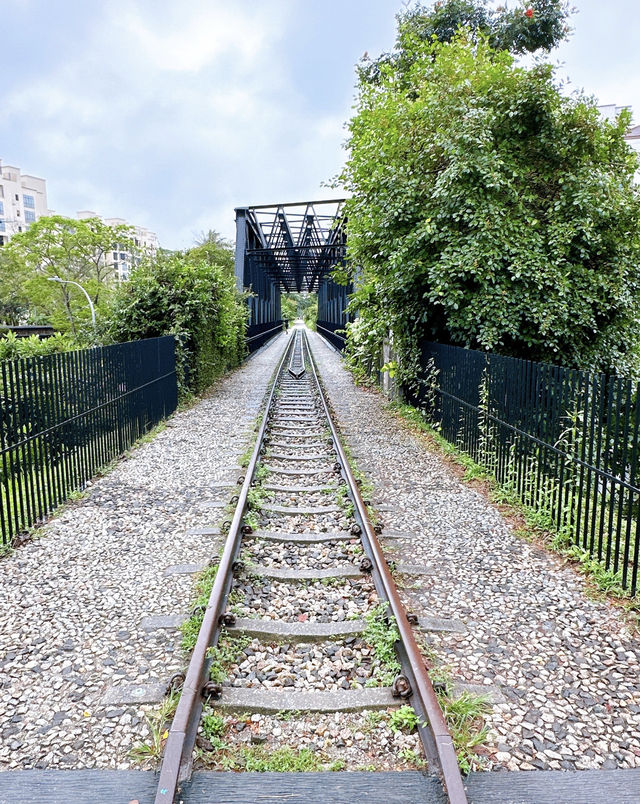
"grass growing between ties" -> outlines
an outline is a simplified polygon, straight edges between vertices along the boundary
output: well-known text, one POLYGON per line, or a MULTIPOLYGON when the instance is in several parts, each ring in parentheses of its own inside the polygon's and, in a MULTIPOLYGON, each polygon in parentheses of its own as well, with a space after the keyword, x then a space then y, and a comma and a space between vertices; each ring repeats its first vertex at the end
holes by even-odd
POLYGON ((221 635, 217 645, 210 647, 207 651, 207 656, 211 661, 209 672, 209 678, 213 681, 221 683, 227 679, 229 667, 233 665, 238 657, 251 641, 250 637, 244 636, 230 636, 224 632, 221 635))
MULTIPOLYGON (((203 715, 201 723, 201 736, 198 741, 198 759, 206 766, 220 770, 242 772, 301 772, 336 771, 342 770, 345 765, 343 760, 337 759, 332 761, 324 752, 314 751, 308 748, 297 748, 286 745, 277 748, 263 744, 233 743, 231 739, 226 739, 232 722, 226 720, 219 714, 207 709, 203 715)), ((282 716, 283 721, 290 718, 282 716)))
POLYGON ((430 645, 422 643, 421 650, 428 667, 428 673, 433 685, 451 735, 461 771, 466 775, 471 771, 481 769, 484 763, 481 747, 487 738, 489 731, 486 721, 486 715, 492 710, 489 696, 477 695, 464 691, 455 697, 453 679, 449 667, 442 665, 430 645))
POLYGON ((381 603, 365 615, 366 628, 363 634, 363 639, 372 646, 379 664, 373 668, 373 676, 364 686, 390 686, 401 669, 396 654, 395 645, 400 637, 394 617, 390 615, 387 623, 386 610, 386 604, 381 603))
POLYGON ((218 566, 216 565, 207 567, 199 576, 196 582, 195 589, 197 597, 194 603, 194 610, 198 610, 191 617, 182 624, 181 629, 182 636, 181 645, 182 649, 186 651, 191 651, 195 646, 204 615, 204 609, 208 604, 209 598, 217 573, 218 566))

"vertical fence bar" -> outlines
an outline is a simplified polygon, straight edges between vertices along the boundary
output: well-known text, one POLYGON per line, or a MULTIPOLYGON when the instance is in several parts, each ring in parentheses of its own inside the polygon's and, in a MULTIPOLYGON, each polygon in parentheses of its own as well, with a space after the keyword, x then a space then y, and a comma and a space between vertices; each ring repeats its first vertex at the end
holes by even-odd
POLYGON ((177 391, 174 338, 166 337, 68 353, 0 362, 0 540, 7 545, 20 533, 46 516, 73 491, 82 489, 98 470, 130 446, 137 438, 177 408, 177 391))
POLYGON ((558 530, 567 527, 573 541, 617 575, 623 587, 636 593, 640 547, 640 491, 636 479, 640 450, 640 385, 630 381, 451 346, 425 342, 420 349, 424 359, 434 368, 435 398, 429 414, 443 436, 467 453, 513 491, 525 505, 544 513, 558 530))

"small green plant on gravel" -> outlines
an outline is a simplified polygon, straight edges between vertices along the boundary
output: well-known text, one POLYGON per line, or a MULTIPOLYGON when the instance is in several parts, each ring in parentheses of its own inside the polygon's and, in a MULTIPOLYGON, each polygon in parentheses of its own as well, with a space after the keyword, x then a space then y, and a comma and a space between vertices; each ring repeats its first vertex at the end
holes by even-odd
POLYGON ((233 588, 229 594, 228 599, 229 610, 237 616, 241 616, 244 614, 242 607, 245 601, 245 596, 241 589, 237 588, 233 588))
POLYGON ((221 683, 226 680, 228 673, 228 669, 236 660, 239 655, 247 646, 251 640, 249 637, 241 636, 233 637, 223 632, 220 637, 218 644, 207 649, 207 657, 212 660, 209 670, 209 677, 213 682, 221 683))
POLYGON ((220 739, 225 734, 227 727, 224 718, 212 712, 207 712, 202 716, 201 727, 203 736, 213 743, 215 741, 220 739))
POLYGON ((485 722, 485 715, 492 710, 487 696, 475 695, 465 691, 458 697, 454 697, 454 686, 451 670, 448 666, 439 664, 437 656, 432 646, 424 642, 421 646, 421 652, 430 666, 428 672, 430 678, 436 689, 436 694, 452 737, 461 771, 465 774, 482 766, 482 759, 473 749, 487 740, 488 728, 485 722))
POLYGON ((321 584, 326 587, 334 587, 339 586, 342 582, 341 578, 333 577, 325 577, 320 580, 321 584))
POLYGON ((389 719, 389 725, 392 731, 397 732, 403 731, 410 733, 419 725, 419 719, 414 710, 411 706, 405 704, 398 709, 393 711, 389 719))
POLYGON ((254 511, 250 510, 245 513, 243 521, 247 525, 254 531, 259 530, 259 519, 257 513, 254 511))
POLYGON ((168 731, 177 707, 180 695, 179 691, 173 691, 165 698, 157 709, 145 715, 150 734, 148 741, 136 743, 130 751, 130 755, 133 760, 140 763, 159 760, 162 754, 164 744, 168 736, 168 731))
POLYGON ((400 665, 396 657, 395 645, 400 637, 394 616, 390 615, 388 623, 386 617, 386 604, 381 603, 365 615, 366 628, 363 634, 363 639, 372 646, 380 665, 375 668, 373 678, 366 682, 366 686, 391 685, 394 679, 400 672, 400 665))
POLYGON ((427 764, 425 759, 418 750, 407 748, 402 748, 399 753, 401 759, 419 769, 425 768, 427 764))
POLYGON ((259 510, 266 500, 267 496, 266 492, 260 486, 252 486, 247 493, 247 501, 248 507, 252 510, 259 510))
POLYGON ((248 445, 241 455, 238 460, 238 465, 244 468, 248 467, 251 458, 253 454, 254 448, 254 442, 248 445))
POLYGON ((386 723, 387 719, 386 713, 373 710, 365 713, 365 717, 366 725, 359 730, 368 733, 375 730, 381 726, 379 725, 386 723))
POLYGON ((301 712, 297 710, 281 710, 276 713, 275 717, 279 720, 287 722, 301 715, 301 712))
POLYGON ((490 709, 488 696, 477 696, 465 691, 458 697, 454 699, 445 694, 438 694, 438 699, 451 734, 456 751, 460 768, 465 775, 480 766, 480 757, 475 753, 474 748, 486 741, 489 729, 484 721, 484 716, 490 709))
MULTIPOLYGON (((194 604, 194 608, 206 607, 208 603, 210 594, 216 577, 218 567, 215 565, 206 568, 198 577, 195 587, 197 596, 194 604)), ((182 624, 181 629, 182 636, 181 645, 182 649, 186 651, 191 651, 195 646, 204 615, 200 610, 182 624)))
POLYGON ((270 472, 268 468, 263 464, 259 463, 256 469, 255 477, 258 482, 263 482, 269 476, 270 472))

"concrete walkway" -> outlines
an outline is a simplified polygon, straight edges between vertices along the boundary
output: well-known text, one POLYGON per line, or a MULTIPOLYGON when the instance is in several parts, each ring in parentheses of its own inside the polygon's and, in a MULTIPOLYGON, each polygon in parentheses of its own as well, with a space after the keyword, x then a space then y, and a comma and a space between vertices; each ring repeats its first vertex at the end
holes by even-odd
POLYGON ((386 532, 408 532, 408 538, 384 538, 386 553, 397 562, 407 608, 423 617, 448 618, 444 631, 429 634, 428 641, 455 678, 491 692, 494 702, 490 718, 491 732, 486 767, 532 770, 640 767, 640 646, 613 605, 590 600, 582 577, 556 557, 518 538, 509 524, 481 494, 460 482, 424 439, 411 433, 403 422, 387 410, 384 397, 376 391, 356 387, 337 354, 317 335, 312 335, 312 347, 332 403, 359 467, 370 476, 386 532))
POLYGON ((91 485, 85 498, 69 506, 39 532, 40 537, 0 561, 0 769, 27 768, 136 768, 128 752, 147 733, 144 702, 161 699, 170 676, 185 665, 176 629, 145 629, 147 617, 188 613, 194 571, 216 556, 220 542, 210 528, 217 524, 240 471, 237 465, 248 439, 278 357, 288 340, 283 334, 242 366, 219 381, 206 399, 170 419, 165 430, 91 485))

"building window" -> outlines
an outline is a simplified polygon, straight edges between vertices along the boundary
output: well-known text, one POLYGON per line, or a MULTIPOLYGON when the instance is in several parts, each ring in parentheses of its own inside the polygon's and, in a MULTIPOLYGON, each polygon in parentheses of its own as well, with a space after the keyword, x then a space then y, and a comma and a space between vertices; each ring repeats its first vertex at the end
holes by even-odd
POLYGON ((126 260, 126 255, 124 253, 120 253, 120 258, 122 261, 126 260))
POLYGON ((5 224, 4 220, 0 220, 0 232, 5 232, 5 224))
POLYGON ((30 223, 31 223, 35 222, 36 218, 35 212, 30 210, 25 210, 25 222, 30 223))
POLYGON ((35 209, 35 201, 34 196, 25 194, 24 196, 23 194, 23 204, 25 208, 34 209, 35 209))
POLYGON ((113 254, 113 258, 116 262, 118 258, 118 252, 114 251, 113 254))
POLYGON ((4 187, 1 183, 0 186, 0 198, 4 198, 4 187))
POLYGON ((4 215, 4 206, 2 201, 0 201, 0 215, 4 215))
POLYGON ((15 200, 18 201, 19 201, 19 195, 17 194, 15 194, 15 200))

